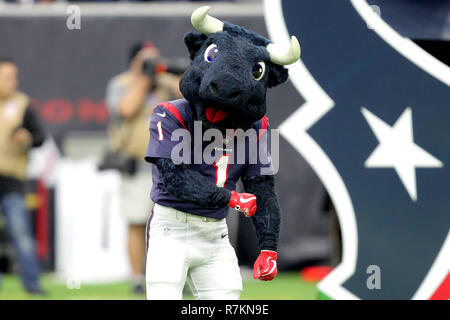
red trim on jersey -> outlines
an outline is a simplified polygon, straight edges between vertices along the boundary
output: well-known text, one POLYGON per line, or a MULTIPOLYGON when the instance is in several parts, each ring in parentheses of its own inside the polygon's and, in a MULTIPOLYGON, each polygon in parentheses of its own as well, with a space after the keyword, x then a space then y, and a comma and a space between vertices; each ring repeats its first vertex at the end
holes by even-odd
POLYGON ((173 114, 186 130, 187 130, 187 128, 184 122, 180 113, 176 107, 172 104, 168 102, 164 102, 158 105, 160 105, 169 111, 169 112, 173 114))
POLYGON ((261 129, 260 127, 259 134, 257 140, 258 141, 261 136, 265 133, 267 129, 269 124, 269 120, 268 119, 266 116, 264 116, 261 121, 261 129))

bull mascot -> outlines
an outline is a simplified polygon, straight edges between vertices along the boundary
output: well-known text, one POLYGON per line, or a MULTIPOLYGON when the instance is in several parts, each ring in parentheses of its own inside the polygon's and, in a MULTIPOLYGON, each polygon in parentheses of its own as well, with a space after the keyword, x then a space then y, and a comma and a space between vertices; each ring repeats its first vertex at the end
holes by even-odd
POLYGON ((151 197, 155 204, 147 229, 147 244, 148 248, 146 278, 148 299, 181 299, 184 285, 188 283, 196 299, 239 299, 242 288, 242 281, 235 252, 228 239, 228 231, 225 219, 230 207, 235 209, 252 218, 261 251, 254 265, 253 278, 266 281, 273 279, 277 272, 277 247, 280 232, 281 212, 275 188, 274 173, 268 144, 261 144, 236 133, 251 130, 257 131, 257 142, 268 138, 270 130, 266 112, 266 90, 287 81, 289 71, 283 66, 299 60, 300 47, 296 38, 292 36, 290 47, 284 50, 260 35, 236 25, 221 21, 208 15, 209 7, 201 7, 194 11, 191 17, 192 24, 200 33, 188 32, 184 39, 192 61, 180 81, 180 89, 185 99, 161 103, 154 108, 150 126, 150 140, 145 159, 152 164, 153 183, 151 197), (202 133, 212 129, 219 133, 220 145, 210 149, 213 161, 190 161, 203 154, 207 147, 203 141, 198 145, 191 143, 189 149, 180 151, 189 161, 174 161, 173 155, 184 131, 193 137, 200 126, 202 133), (236 193, 236 183, 240 178, 247 193, 236 193), (249 155, 256 144, 258 149, 256 161, 249 161, 249 155), (245 148, 235 147, 241 142, 245 148))

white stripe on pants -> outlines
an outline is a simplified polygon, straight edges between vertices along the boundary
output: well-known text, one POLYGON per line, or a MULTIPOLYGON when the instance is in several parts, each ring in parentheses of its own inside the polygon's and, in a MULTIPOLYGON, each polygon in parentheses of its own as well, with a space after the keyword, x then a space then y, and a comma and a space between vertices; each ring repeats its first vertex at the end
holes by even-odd
POLYGON ((147 289, 147 299, 152 300, 163 299, 167 300, 182 299, 182 293, 185 282, 187 281, 196 299, 239 299, 242 288, 242 281, 237 259, 233 248, 229 242, 228 235, 228 230, 225 219, 219 220, 189 214, 167 207, 155 204, 151 221, 149 227, 146 275, 147 289))

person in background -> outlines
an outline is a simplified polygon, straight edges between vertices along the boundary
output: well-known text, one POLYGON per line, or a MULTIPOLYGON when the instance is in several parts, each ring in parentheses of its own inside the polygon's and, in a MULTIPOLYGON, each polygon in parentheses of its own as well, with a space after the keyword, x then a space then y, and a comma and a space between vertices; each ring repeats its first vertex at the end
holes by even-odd
POLYGON ((129 70, 114 77, 107 86, 106 101, 110 115, 111 124, 109 129, 112 147, 134 163, 130 172, 122 172, 122 190, 121 194, 122 212, 125 216, 129 224, 128 239, 128 249, 133 276, 133 293, 138 294, 143 294, 145 281, 144 272, 144 267, 146 251, 145 244, 145 226, 149 215, 153 207, 149 194, 152 184, 151 171, 145 163, 144 158, 149 138, 149 124, 152 108, 159 102, 181 97, 178 87, 179 77, 165 72, 164 67, 157 63, 162 59, 159 50, 150 42, 139 42, 130 48, 129 65, 129 70))
POLYGON ((39 282, 40 269, 35 250, 35 242, 32 231, 29 212, 26 208, 24 198, 26 174, 26 169, 28 162, 28 155, 31 148, 41 146, 45 139, 45 133, 37 115, 29 106, 31 100, 23 93, 18 91, 18 70, 16 65, 10 58, 0 58, 0 209, 6 217, 6 226, 13 243, 18 258, 22 283, 27 292, 31 294, 44 294, 39 282))

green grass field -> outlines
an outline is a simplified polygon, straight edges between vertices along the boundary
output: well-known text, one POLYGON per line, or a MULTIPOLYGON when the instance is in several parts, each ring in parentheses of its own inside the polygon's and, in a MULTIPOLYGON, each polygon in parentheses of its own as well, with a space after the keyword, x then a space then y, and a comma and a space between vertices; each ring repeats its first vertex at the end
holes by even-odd
MULTIPOLYGON (((125 282, 106 284, 97 284, 81 285, 80 289, 75 289, 71 290, 63 283, 50 274, 45 274, 42 279, 43 288, 48 292, 47 296, 43 297, 34 297, 27 294, 22 288, 19 277, 10 275, 2 275, 0 291, 0 300, 21 299, 84 299, 145 299, 145 296, 132 295, 131 291, 131 287, 129 283, 125 282)), ((284 300, 313 299, 317 299, 318 294, 315 283, 309 283, 302 280, 297 272, 289 273, 285 272, 278 275, 275 280, 268 282, 257 281, 252 279, 244 280, 244 289, 241 295, 241 299, 256 300, 280 299, 284 300)), ((186 295, 184 299, 193 299, 192 295, 186 295)))

